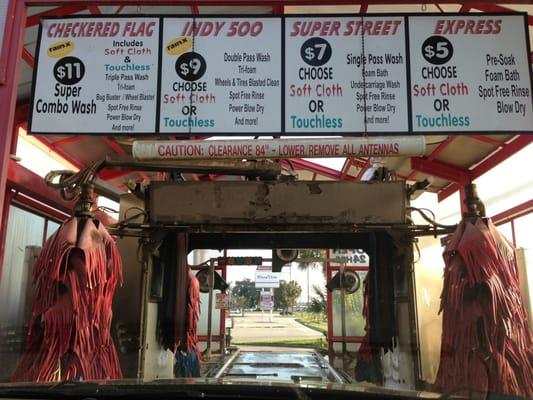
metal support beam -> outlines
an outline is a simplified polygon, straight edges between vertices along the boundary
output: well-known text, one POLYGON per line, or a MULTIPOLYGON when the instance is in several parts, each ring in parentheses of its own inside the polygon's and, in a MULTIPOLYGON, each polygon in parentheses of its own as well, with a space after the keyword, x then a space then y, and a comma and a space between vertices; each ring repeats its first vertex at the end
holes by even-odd
POLYGON ((96 5, 92 4, 87 7, 91 14, 96 15, 102 14, 100 8, 96 5))
POLYGON ((77 142, 82 140, 83 138, 83 136, 71 136, 61 139, 57 140, 53 142, 52 141, 52 145, 55 147, 59 147, 68 144, 77 142))
POLYGON ((520 135, 495 152, 491 156, 480 163, 472 169, 472 178, 475 179, 487 172, 508 158, 524 148, 533 142, 533 136, 525 135, 520 135))
POLYGON ((357 175, 356 180, 359 181, 361 180, 364 174, 370 165, 370 157, 365 164, 366 165, 362 166, 357 175))
MULTIPOLYGON (((282 165, 290 167, 294 167, 294 169, 301 169, 305 170, 333 179, 341 179, 341 172, 331 168, 323 166, 319 164, 302 159, 297 158, 295 159, 291 159, 290 162, 283 160, 281 162, 282 165)), ((357 180, 354 176, 346 174, 344 180, 357 180)))
MULTIPOLYGON (((515 12, 512 9, 505 7, 489 2, 484 2, 486 3, 476 4, 474 5, 470 8, 474 8, 484 12, 493 13, 506 13, 515 12)), ((528 15, 528 23, 529 25, 533 25, 533 15, 528 15)), ((503 2, 498 2, 501 3, 503 2)))
POLYGON ((411 158, 411 165, 412 169, 421 172, 456 183, 463 184, 469 183, 471 179, 469 172, 446 163, 440 161, 417 158, 411 158))
POLYGON ((460 9, 459 12, 460 13, 466 13, 470 11, 472 7, 471 5, 467 4, 463 4, 460 9))
POLYGON ((60 222, 64 221, 72 215, 72 212, 68 212, 57 210, 47 204, 35 200, 30 197, 24 195, 20 193, 13 193, 12 204, 19 207, 27 210, 31 212, 35 212, 39 214, 60 222))
POLYGON ((497 225, 503 224, 533 212, 533 200, 529 200, 516 206, 509 209, 491 217, 492 221, 497 225))
POLYGON ((12 160, 10 160, 8 166, 7 187, 41 202, 68 214, 70 214, 73 206, 72 204, 63 200, 59 195, 58 191, 47 186, 42 177, 36 174, 12 160))
MULTIPOLYGON (((85 10, 87 6, 75 5, 66 5, 59 7, 36 14, 29 16, 26 21, 26 27, 31 27, 39 24, 41 19, 41 18, 51 16, 61 16, 74 14, 85 10)), ((63 4, 67 4, 71 2, 64 1, 63 4)))
POLYGON ((40 135, 33 136, 38 140, 45 146, 56 153, 65 160, 80 170, 84 168, 85 166, 77 160, 74 159, 68 154, 58 147, 52 142, 49 141, 48 138, 40 135))
MULTIPOLYGON (((476 179, 485 173, 521 150, 533 142, 533 136, 523 135, 518 135, 499 149, 498 149, 475 167, 470 170, 471 180, 476 179)), ((459 186, 453 183, 438 193, 438 202, 442 201, 458 190, 459 186)))
POLYGON ((492 138, 487 136, 479 135, 469 135, 465 137, 467 137, 470 139, 480 142, 488 144, 499 147, 502 147, 505 143, 492 138))
MULTIPOLYGON (((429 160, 433 160, 439 156, 457 137, 456 135, 452 135, 454 136, 449 136, 441 143, 428 155, 426 159, 429 160)), ((416 174, 416 171, 413 170, 406 178, 405 180, 412 180, 416 174)), ((413 159, 412 157, 411 160, 413 159)))

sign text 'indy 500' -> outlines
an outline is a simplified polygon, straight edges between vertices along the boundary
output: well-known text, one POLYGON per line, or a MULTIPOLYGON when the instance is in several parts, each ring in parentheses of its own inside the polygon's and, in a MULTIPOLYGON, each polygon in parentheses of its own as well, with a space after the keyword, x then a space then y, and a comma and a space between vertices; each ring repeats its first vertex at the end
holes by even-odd
POLYGON ((295 135, 318 134, 330 135, 363 133, 389 135, 408 134, 533 132, 532 83, 526 14, 482 15, 447 14, 433 15, 343 15, 267 17, 256 16, 162 17, 157 16, 87 17, 43 20, 40 28, 29 131, 38 134, 175 135, 198 134, 284 134, 295 135))

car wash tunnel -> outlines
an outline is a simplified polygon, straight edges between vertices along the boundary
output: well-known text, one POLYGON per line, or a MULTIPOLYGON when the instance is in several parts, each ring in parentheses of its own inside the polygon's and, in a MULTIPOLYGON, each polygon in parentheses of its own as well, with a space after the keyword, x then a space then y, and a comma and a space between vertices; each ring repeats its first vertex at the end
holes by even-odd
POLYGON ((525 0, 471 3, 358 0, 0 0, 0 398, 261 398, 533 398, 533 124, 532 69, 533 3, 525 0))

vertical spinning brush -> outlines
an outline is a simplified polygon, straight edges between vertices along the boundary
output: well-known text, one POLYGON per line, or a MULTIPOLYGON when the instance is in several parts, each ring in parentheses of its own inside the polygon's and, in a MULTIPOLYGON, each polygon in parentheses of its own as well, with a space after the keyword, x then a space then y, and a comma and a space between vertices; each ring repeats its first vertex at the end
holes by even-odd
MULTIPOLYGON (((65 190, 75 191, 73 198, 78 198, 75 216, 64 223, 47 241, 33 268, 33 283, 34 291, 29 328, 25 349, 12 378, 13 381, 49 381, 72 380, 118 379, 122 376, 117 353, 110 332, 112 313, 112 301, 116 285, 122 282, 122 263, 116 244, 101 222, 91 217, 94 196, 90 182, 94 174, 94 170, 88 172, 85 170, 66 179, 61 187, 65 190)), ((48 183, 53 178, 53 174, 47 177, 48 183)))

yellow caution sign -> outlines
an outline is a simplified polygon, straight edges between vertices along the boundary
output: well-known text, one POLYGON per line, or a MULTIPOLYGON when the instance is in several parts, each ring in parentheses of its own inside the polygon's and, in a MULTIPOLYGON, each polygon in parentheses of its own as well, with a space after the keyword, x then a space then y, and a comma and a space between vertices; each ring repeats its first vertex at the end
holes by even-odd
POLYGON ((66 56, 72 52, 75 48, 75 43, 70 40, 63 40, 52 44, 48 47, 47 52, 48 56, 54 58, 60 58, 66 56))
POLYGON ((168 55, 173 55, 175 56, 180 55, 191 49, 193 44, 193 38, 186 36, 179 36, 172 39, 165 45, 165 49, 168 55))

